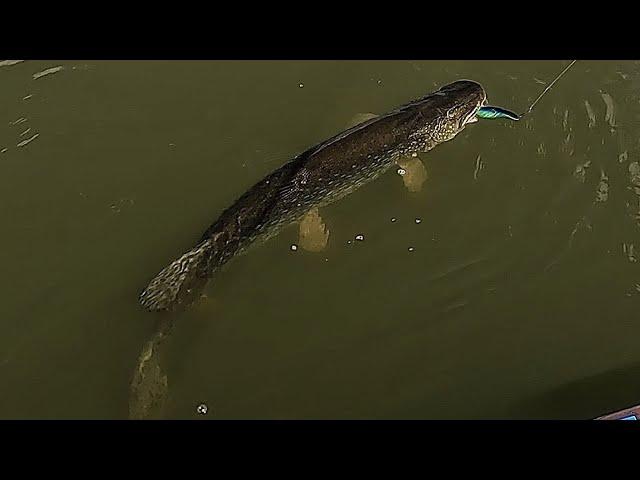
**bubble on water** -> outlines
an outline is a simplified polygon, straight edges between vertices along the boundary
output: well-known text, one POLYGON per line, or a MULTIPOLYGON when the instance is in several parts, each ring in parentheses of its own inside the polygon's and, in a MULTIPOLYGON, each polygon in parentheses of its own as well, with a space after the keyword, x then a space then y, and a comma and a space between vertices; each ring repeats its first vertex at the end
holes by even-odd
POLYGON ((416 218, 415 221, 416 224, 420 224, 422 220, 420 218, 416 218))
POLYGON ((408 247, 408 251, 411 252, 415 251, 414 250, 414 247, 408 247))
POLYGON ((625 150, 625 151, 620 154, 619 153, 618 160, 621 163, 625 162, 628 158, 628 151, 625 150))
POLYGON ((397 173, 402 176, 406 174, 406 170, 402 168, 398 168, 397 173))
POLYGON ((208 408, 206 404, 201 404, 197 406, 196 410, 198 414, 202 415, 206 415, 208 411, 208 408))
POLYGON ((360 241, 364 241, 364 235, 360 234, 359 234, 355 236, 355 240, 360 241))
POLYGON ((394 217, 392 217, 391 220, 392 223, 397 221, 398 220, 394 217))
POLYGON ((299 88, 303 88, 304 86, 304 84, 303 83, 299 83, 298 86, 299 88))
POLYGON ((603 169, 601 172, 601 179, 598 186, 596 193, 596 202, 604 202, 608 200, 609 188, 609 179, 603 169))
POLYGON ((296 244, 292 244, 290 248, 293 251, 297 251, 298 247, 296 244))
POLYGON ((580 182, 585 183, 585 179, 588 167, 589 169, 591 162, 592 161, 588 161, 583 164, 577 165, 574 171, 574 177, 578 179, 580 182))

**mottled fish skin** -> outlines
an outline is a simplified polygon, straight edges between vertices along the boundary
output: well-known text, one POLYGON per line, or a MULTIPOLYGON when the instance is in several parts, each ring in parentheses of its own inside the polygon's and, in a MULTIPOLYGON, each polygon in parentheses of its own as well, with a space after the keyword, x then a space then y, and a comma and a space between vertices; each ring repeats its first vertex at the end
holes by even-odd
POLYGON ((520 120, 520 116, 517 114, 501 107, 491 106, 483 106, 477 112, 476 116, 480 118, 486 119, 507 118, 516 121, 520 120))
POLYGON ((357 125, 305 151, 253 186, 219 217, 205 232, 195 247, 170 264, 154 278, 140 296, 140 303, 148 310, 171 310, 193 298, 195 294, 220 267, 258 240, 265 240, 277 234, 283 227, 300 220, 309 210, 335 202, 388 170, 400 156, 426 152, 438 145, 455 137, 469 122, 473 121, 480 106, 486 102, 486 93, 480 84, 467 80, 460 80, 447 85, 436 91, 386 114, 357 125))

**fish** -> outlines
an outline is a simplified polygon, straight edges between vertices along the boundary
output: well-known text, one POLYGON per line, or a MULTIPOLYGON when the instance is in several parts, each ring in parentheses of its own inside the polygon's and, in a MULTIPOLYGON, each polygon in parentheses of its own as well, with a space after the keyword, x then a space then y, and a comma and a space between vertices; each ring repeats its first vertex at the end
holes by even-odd
POLYGON ((521 118, 519 115, 509 110, 505 109, 501 107, 491 106, 482 106, 477 113, 477 117, 485 119, 507 118, 511 120, 517 121, 521 118))
POLYGON ((480 84, 471 80, 458 80, 442 87, 438 90, 381 115, 358 124, 304 151, 254 185, 221 214, 218 218, 202 235, 192 248, 168 265, 157 274, 139 296, 139 303, 148 311, 167 311, 189 305, 220 268, 237 255, 245 253, 249 247, 263 242, 276 235, 286 226, 298 222, 310 211, 335 202, 377 178, 391 168, 399 158, 429 151, 441 143, 451 140, 464 129, 467 124, 477 121, 476 115, 481 107, 486 104, 486 92, 480 84))

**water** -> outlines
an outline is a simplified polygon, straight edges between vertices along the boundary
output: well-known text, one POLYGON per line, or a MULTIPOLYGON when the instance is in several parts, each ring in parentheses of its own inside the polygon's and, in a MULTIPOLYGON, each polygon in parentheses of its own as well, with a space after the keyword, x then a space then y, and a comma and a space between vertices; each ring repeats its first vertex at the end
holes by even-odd
MULTIPOLYGON (((640 142, 640 62, 578 62, 522 122, 482 120, 405 168, 414 175, 407 178, 392 171, 318 214, 329 233, 327 247, 319 253, 290 248, 300 243, 296 226, 232 262, 206 289, 206 297, 189 311, 174 315, 175 326, 158 351, 159 377, 166 377, 166 394, 151 418, 591 418, 640 401, 637 309, 640 301, 640 142), (196 412, 200 404, 208 406, 206 416, 196 412)), ((567 63, 558 61, 268 62, 25 61, 0 63, 0 220, 4 226, 0 252, 0 418, 128 418, 132 376, 145 345, 158 329, 161 316, 141 310, 136 297, 161 268, 192 245, 220 212, 254 183, 304 149, 340 131, 364 113, 382 113, 461 77, 482 82, 491 103, 522 112, 567 63)))

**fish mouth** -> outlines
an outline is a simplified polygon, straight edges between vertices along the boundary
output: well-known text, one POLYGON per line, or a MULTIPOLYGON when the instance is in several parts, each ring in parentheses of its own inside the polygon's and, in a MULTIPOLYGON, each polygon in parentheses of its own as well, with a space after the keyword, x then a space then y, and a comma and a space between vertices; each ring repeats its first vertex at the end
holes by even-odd
POLYGON ((474 123, 478 121, 477 113, 479 109, 487 105, 488 105, 488 100, 485 92, 483 96, 483 98, 463 122, 463 126, 469 123, 474 123))
POLYGON ((470 113, 465 117, 461 123, 461 127, 463 127, 468 124, 477 122, 478 120, 477 113, 481 107, 486 106, 487 102, 486 96, 482 101, 478 102, 478 103, 470 113))

